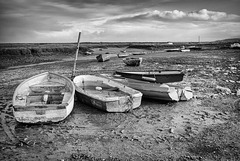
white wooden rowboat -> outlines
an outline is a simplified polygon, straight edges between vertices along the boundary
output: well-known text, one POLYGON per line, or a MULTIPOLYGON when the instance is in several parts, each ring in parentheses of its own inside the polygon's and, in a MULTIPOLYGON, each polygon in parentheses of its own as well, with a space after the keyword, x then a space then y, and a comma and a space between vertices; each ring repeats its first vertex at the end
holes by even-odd
POLYGON ((142 97, 142 93, 129 87, 106 78, 92 75, 79 75, 74 78, 73 81, 75 85, 77 98, 84 103, 85 103, 99 109, 109 112, 126 112, 130 110, 134 109, 140 106, 142 97))
POLYGON ((35 123, 56 122, 61 121, 65 119, 71 112, 73 108, 74 102, 75 87, 72 81, 66 77, 61 75, 47 72, 34 76, 26 80, 19 84, 14 93, 13 98, 13 113, 15 118, 18 122, 27 123, 35 123))

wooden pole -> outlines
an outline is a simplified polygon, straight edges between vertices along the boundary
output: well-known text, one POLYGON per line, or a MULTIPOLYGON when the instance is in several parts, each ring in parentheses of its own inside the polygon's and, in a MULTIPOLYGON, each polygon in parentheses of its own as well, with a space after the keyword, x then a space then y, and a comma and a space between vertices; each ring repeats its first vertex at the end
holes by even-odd
POLYGON ((73 66, 72 77, 71 75, 72 78, 75 77, 75 73, 77 60, 78 56, 79 49, 80 41, 81 32, 79 32, 77 44, 77 48, 75 56, 74 67, 73 66))

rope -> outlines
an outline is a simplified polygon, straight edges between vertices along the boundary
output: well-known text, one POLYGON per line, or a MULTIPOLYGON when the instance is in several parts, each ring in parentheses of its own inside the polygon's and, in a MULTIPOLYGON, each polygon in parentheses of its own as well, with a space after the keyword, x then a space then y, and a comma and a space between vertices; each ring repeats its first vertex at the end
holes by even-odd
POLYGON ((130 94, 129 96, 127 104, 128 103, 129 106, 130 104, 130 107, 128 111, 131 112, 133 111, 133 98, 130 94))

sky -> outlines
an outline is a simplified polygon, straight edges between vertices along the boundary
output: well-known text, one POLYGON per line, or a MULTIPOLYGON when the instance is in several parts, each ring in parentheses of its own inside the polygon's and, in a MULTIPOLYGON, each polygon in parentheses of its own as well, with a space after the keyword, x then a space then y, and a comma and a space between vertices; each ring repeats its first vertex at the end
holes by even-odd
POLYGON ((200 41, 212 41, 233 38, 240 38, 240 0, 117 0, 26 0, 0 0, 0 43, 66 43, 77 42, 79 32, 81 32, 81 42, 174 42, 197 42, 200 36, 200 41))

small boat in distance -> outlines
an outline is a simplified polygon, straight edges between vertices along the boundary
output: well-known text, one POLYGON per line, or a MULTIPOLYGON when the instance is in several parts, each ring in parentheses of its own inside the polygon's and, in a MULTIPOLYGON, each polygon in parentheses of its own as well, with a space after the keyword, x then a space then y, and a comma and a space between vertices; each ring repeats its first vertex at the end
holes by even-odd
POLYGON ((161 70, 159 71, 115 71, 115 74, 121 75, 123 77, 128 78, 145 81, 160 83, 167 83, 174 82, 178 82, 183 80, 184 73, 182 71, 178 70, 161 70))
POLYGON ((73 108, 74 102, 75 87, 72 81, 66 77, 58 74, 46 72, 41 74, 34 76, 26 80, 19 84, 14 93, 13 98, 13 114, 15 118, 18 122, 25 123, 37 123, 56 122, 64 120, 71 112, 73 108))
POLYGON ((141 58, 136 58, 130 57, 132 58, 124 58, 123 61, 126 65, 131 66, 137 66, 141 65, 143 59, 140 57, 141 58))
POLYGON ((145 52, 133 52, 132 55, 145 55, 147 53, 145 52))
POLYGON ((102 62, 109 61, 110 60, 110 56, 107 54, 99 54, 96 58, 98 62, 102 62))
POLYGON ((240 49, 240 44, 238 43, 234 43, 230 45, 230 48, 236 49, 240 49))
POLYGON ((199 46, 188 46, 187 48, 191 50, 201 50, 203 48, 199 46))
POLYGON ((169 49, 165 49, 166 52, 190 52, 190 49, 185 47, 186 46, 182 46, 179 48, 169 49))
POLYGON ((172 49, 165 49, 166 52, 181 52, 181 49, 179 48, 176 48, 172 49))
POLYGON ((190 49, 186 48, 185 46, 181 46, 180 49, 181 52, 190 52, 190 49))
POLYGON ((184 48, 186 49, 181 49, 181 52, 190 52, 190 49, 184 48))
POLYGON ((82 102, 92 106, 98 109, 108 112, 126 112, 134 109, 140 106, 142 97, 142 93, 136 90, 122 84, 114 81, 107 78, 98 76, 90 75, 79 75, 74 78, 73 81, 75 85, 76 89, 76 95, 78 99, 82 102))
POLYGON ((128 53, 124 52, 126 53, 121 53, 117 54, 118 58, 125 58, 131 55, 129 54, 131 53, 128 53))
POLYGON ((92 52, 88 51, 87 51, 83 54, 86 55, 92 55, 92 52))

